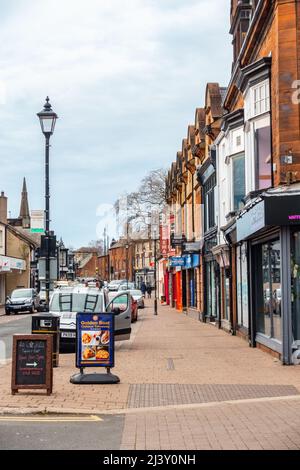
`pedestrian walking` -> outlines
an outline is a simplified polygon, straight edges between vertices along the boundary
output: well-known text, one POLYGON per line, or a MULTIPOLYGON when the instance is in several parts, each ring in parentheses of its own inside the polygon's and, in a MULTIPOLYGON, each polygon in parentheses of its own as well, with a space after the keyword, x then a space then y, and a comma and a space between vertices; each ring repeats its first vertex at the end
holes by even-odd
POLYGON ((151 298, 152 288, 150 284, 147 285, 147 290, 148 298, 151 298))
POLYGON ((141 287, 141 291, 143 295, 144 296, 145 296, 147 289, 147 287, 145 283, 146 282, 142 282, 141 287))

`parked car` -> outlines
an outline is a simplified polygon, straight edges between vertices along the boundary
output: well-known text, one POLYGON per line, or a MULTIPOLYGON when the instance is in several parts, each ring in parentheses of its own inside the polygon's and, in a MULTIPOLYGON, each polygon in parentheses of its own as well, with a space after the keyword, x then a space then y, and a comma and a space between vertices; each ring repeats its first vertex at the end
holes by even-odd
POLYGON ((135 283, 133 282, 128 282, 128 284, 127 281, 124 282, 120 284, 118 289, 119 291, 122 290, 131 290, 135 289, 135 283))
POLYGON ((130 339, 131 330, 131 298, 129 293, 118 293, 110 300, 106 291, 82 286, 77 286, 54 291, 50 301, 50 306, 49 310, 51 314, 60 316, 60 350, 64 350, 67 345, 74 350, 76 343, 76 317, 77 313, 89 313, 110 312, 115 315, 115 341, 130 339))
POLYGON ((125 280, 112 280, 108 285, 108 286, 109 291, 118 291, 118 290, 120 286, 124 281, 125 280))
POLYGON ((11 295, 6 298, 5 307, 5 311, 6 315, 10 315, 12 313, 16 314, 21 312, 25 312, 25 311, 33 313, 41 309, 40 301, 40 297, 37 293, 35 289, 29 288, 20 288, 12 291, 11 295))
POLYGON ((137 301, 138 308, 143 308, 145 307, 144 300, 144 296, 141 290, 135 289, 130 289, 130 291, 129 291, 134 299, 137 301))
POLYGON ((121 295, 118 293, 110 292, 109 294, 109 298, 111 299, 115 299, 115 301, 116 305, 120 305, 122 309, 123 295, 128 295, 130 300, 131 308, 131 321, 132 323, 138 320, 138 304, 137 302, 130 293, 129 291, 123 291, 121 295))

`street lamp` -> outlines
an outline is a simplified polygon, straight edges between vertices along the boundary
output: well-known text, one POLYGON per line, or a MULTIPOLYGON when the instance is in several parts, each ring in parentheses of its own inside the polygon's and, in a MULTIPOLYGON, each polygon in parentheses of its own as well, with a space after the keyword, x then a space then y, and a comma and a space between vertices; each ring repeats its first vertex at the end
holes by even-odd
POLYGON ((41 112, 37 113, 38 118, 39 118, 42 131, 45 137, 45 214, 46 218, 45 237, 46 244, 47 248, 46 253, 46 267, 45 271, 46 297, 46 304, 49 308, 50 275, 50 205, 49 176, 49 149, 50 145, 49 143, 51 135, 54 133, 55 125, 58 116, 52 109, 51 105, 49 101, 49 97, 47 95, 46 102, 44 108, 41 112))
POLYGON ((128 252, 129 246, 127 242, 126 247, 126 275, 127 289, 128 291, 128 283, 129 269, 129 265, 128 252))
POLYGON ((155 289, 154 308, 154 315, 156 315, 158 314, 157 305, 157 228, 155 225, 153 228, 154 249, 154 285, 155 289))

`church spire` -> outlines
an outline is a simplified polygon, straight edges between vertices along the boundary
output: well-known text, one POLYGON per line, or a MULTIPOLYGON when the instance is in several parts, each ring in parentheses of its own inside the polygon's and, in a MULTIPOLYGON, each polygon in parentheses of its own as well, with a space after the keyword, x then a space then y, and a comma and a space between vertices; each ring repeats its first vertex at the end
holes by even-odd
POLYGON ((28 199, 28 195, 27 191, 26 180, 24 176, 23 182, 23 186, 22 190, 21 201, 19 219, 22 219, 22 224, 23 228, 29 228, 30 226, 30 217, 28 199))

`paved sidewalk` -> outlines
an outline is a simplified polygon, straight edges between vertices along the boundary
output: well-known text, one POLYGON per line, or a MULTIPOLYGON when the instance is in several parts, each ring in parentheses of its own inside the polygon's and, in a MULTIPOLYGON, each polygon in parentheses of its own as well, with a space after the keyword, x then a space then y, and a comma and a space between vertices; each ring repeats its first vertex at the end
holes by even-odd
POLYGON ((151 449, 242 448, 277 448, 300 448, 300 439, 297 432, 300 422, 300 368, 283 366, 279 361, 257 349, 252 349, 240 338, 231 336, 213 326, 201 323, 166 306, 159 306, 158 315, 154 317, 152 301, 147 301, 148 307, 139 311, 139 321, 134 325, 131 340, 116 344, 115 373, 120 377, 121 383, 117 385, 73 385, 69 382, 70 376, 76 372, 74 354, 60 354, 60 366, 54 370, 54 388, 52 396, 46 396, 44 392, 20 392, 13 397, 10 392, 11 364, 1 367, 0 402, 0 412, 13 412, 17 413, 42 411, 55 412, 71 412, 101 414, 125 414, 125 427, 122 448, 134 449, 147 448, 151 449))

